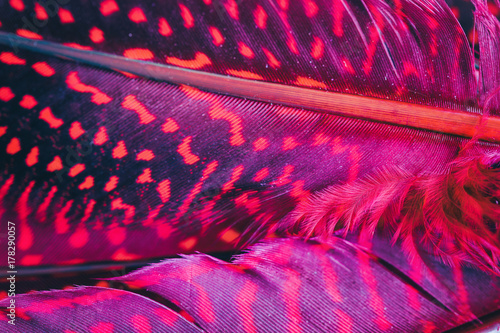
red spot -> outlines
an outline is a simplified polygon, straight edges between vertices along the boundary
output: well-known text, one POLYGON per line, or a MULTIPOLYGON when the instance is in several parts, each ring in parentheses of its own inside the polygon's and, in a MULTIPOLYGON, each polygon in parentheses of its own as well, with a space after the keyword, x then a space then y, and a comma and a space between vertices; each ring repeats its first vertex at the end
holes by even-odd
POLYGON ((80 173, 85 169, 85 165, 81 163, 75 165, 70 169, 68 174, 70 177, 74 177, 80 173))
POLYGON ((82 93, 91 93, 92 95, 91 101, 97 105, 106 104, 110 102, 113 99, 101 92, 98 88, 88 85, 81 83, 77 72, 74 71, 69 73, 67 77, 66 82, 69 88, 82 93))
POLYGON ((104 126, 101 126, 96 134, 95 133, 94 139, 94 143, 97 145, 102 145, 106 142, 108 141, 108 137, 106 129, 104 126))
POLYGON ((160 34, 166 37, 170 36, 173 32, 170 26, 165 18, 160 18, 159 21, 159 30, 158 30, 160 34))
POLYGON ((27 60, 20 58, 11 52, 3 52, 1 53, 0 54, 0 61, 1 61, 6 64, 11 65, 25 65, 27 60))
POLYGON ((251 198, 248 197, 250 193, 245 193, 241 195, 234 199, 235 204, 238 206, 241 206, 246 207, 250 214, 256 214, 261 207, 259 198, 255 197, 251 198))
POLYGON ((81 222, 86 222, 89 218, 92 212, 96 202, 94 200, 90 200, 88 203, 84 213, 83 219, 82 217, 81 222))
MULTIPOLYGON (((176 321, 181 317, 173 311, 169 309, 160 308, 156 308, 153 313, 165 324, 171 327, 173 327, 174 326, 176 321)), ((7 293, 5 293, 5 297, 7 297, 7 293)))
POLYGON ((140 184, 153 182, 155 181, 151 178, 151 170, 150 168, 146 168, 141 175, 139 175, 136 181, 138 183, 142 183, 140 184))
POLYGON ((43 258, 43 255, 26 255, 20 260, 20 264, 23 266, 32 266, 39 265, 41 262, 43 258))
POLYGON ((15 96, 12 91, 9 87, 1 87, 0 90, 0 100, 7 102, 14 98, 15 96))
POLYGON ((17 202, 15 207, 20 221, 19 236, 19 240, 16 245, 22 250, 26 250, 30 248, 33 244, 34 235, 32 230, 28 222, 28 217, 31 213, 31 209, 28 203, 29 196, 32 189, 36 181, 31 181, 20 196, 17 202))
POLYGON ((248 71, 243 70, 227 69, 226 72, 227 74, 231 75, 248 79, 259 80, 264 80, 264 79, 261 75, 248 71))
POLYGON ((32 166, 38 162, 39 148, 37 147, 33 147, 29 154, 27 155, 26 162, 27 166, 32 166))
POLYGON ((153 152, 150 150, 146 149, 137 154, 136 160, 143 160, 148 161, 152 160, 155 156, 153 152))
POLYGON ((49 77, 55 74, 55 70, 49 65, 45 62, 38 62, 34 64, 33 63, 32 67, 36 72, 43 76, 48 77, 49 77))
POLYGON ((314 59, 318 60, 323 57, 324 49, 324 44, 322 40, 319 37, 315 36, 314 35, 314 40, 312 43, 311 55, 314 59))
POLYGON ((343 62, 344 67, 350 74, 355 75, 356 73, 349 59, 345 58, 344 57, 343 62))
POLYGON ((288 6, 289 6, 288 0, 277 0, 278 4, 283 11, 287 11, 288 10, 288 6))
POLYGON ((119 10, 119 8, 115 1, 113 0, 105 0, 101 2, 100 7, 100 12, 103 14, 101 15, 107 16, 119 10))
POLYGON ((74 18, 70 11, 62 8, 59 8, 58 14, 61 22, 63 24, 74 23, 74 18))
POLYGON ((251 59, 255 58, 254 57, 254 54, 252 50, 244 43, 243 42, 239 42, 238 45, 238 49, 240 53, 241 54, 245 57, 251 59))
POLYGON ((113 158, 121 159, 122 158, 127 155, 127 151, 126 149, 125 142, 124 141, 120 141, 116 144, 118 145, 113 149, 112 154, 113 158))
POLYGON ((212 41, 215 46, 219 46, 223 44, 225 40, 220 31, 215 27, 209 27, 209 31, 212 36, 213 40, 212 41))
POLYGON ((25 8, 25 6, 22 0, 10 0, 9 3, 12 8, 18 11, 23 11, 25 8))
POLYGON ((164 180, 158 184, 157 191, 159 192, 160 198, 163 203, 167 202, 170 198, 171 193, 170 192, 170 180, 166 179, 167 180, 164 180))
POLYGON ((184 5, 183 4, 179 4, 180 12, 182 17, 184 21, 184 26, 189 29, 190 28, 194 27, 194 19, 191 13, 188 8, 184 5))
POLYGON ((269 173, 269 168, 266 167, 258 171, 253 179, 254 181, 259 182, 268 177, 269 173))
POLYGON ((27 38, 32 39, 42 40, 43 38, 42 36, 33 32, 29 30, 23 29, 18 29, 16 32, 19 36, 27 38))
POLYGON ((186 199, 183 203, 178 209, 178 213, 177 213, 176 217, 179 218, 185 214, 188 210, 192 202, 195 198, 201 191, 202 187, 204 183, 213 172, 217 169, 218 165, 218 161, 211 161, 206 167, 203 171, 199 182, 195 185, 186 199))
POLYGON ((294 166, 292 165, 286 165, 284 168, 283 173, 277 180, 271 183, 272 185, 276 185, 281 186, 279 185, 284 185, 290 182, 291 181, 287 178, 290 176, 294 169, 294 166))
POLYGON ((136 23, 147 22, 147 20, 145 15, 142 9, 138 8, 134 8, 132 9, 131 9, 128 15, 129 19, 134 22, 136 23))
POLYGON ((72 139, 76 140, 79 137, 85 133, 85 132, 82 128, 80 122, 76 121, 72 123, 70 129, 69 128, 69 133, 72 139))
POLYGON ((324 134, 320 133, 315 135, 313 144, 311 145, 316 146, 328 143, 331 139, 330 137, 324 134))
POLYGON ((307 198, 310 194, 310 192, 306 190, 303 189, 304 185, 304 180, 299 180, 292 183, 292 187, 293 187, 290 193, 291 196, 302 200, 302 199, 307 198))
POLYGON ((411 75, 415 75, 418 79, 419 75, 419 74, 413 63, 406 61, 403 63, 404 67, 404 75, 408 76, 411 75))
POLYGON ((283 145, 282 149, 286 151, 286 150, 290 150, 295 148, 301 144, 297 143, 293 137, 288 137, 284 139, 283 145))
POLYGON ((333 6, 334 26, 333 31, 337 37, 342 37, 343 33, 343 29, 342 22, 345 8, 343 2, 336 0, 337 1, 333 1, 333 6))
POLYGON ((179 126, 175 120, 171 118, 167 118, 165 124, 162 125, 162 131, 166 133, 172 133, 178 130, 179 128, 179 126))
POLYGON ((254 151, 261 151, 269 147, 269 143, 267 139, 263 138, 259 138, 253 143, 254 151))
POLYGON ((6 132, 8 127, 6 126, 2 126, 4 127, 0 127, 0 137, 3 136, 6 132))
POLYGON ((128 58, 142 60, 150 60, 154 58, 153 54, 150 50, 142 48, 134 48, 132 49, 128 49, 124 51, 124 56, 128 58))
POLYGON ((18 138, 12 138, 8 145, 7 144, 6 152, 9 154, 13 155, 20 151, 21 150, 20 141, 18 138))
POLYGON ((226 9, 229 15, 232 19, 239 20, 239 12, 237 4, 235 0, 227 0, 224 4, 224 6, 226 9))
POLYGON ((136 315, 132 316, 131 321, 132 325, 134 328, 136 333, 150 333, 152 332, 152 328, 150 323, 147 317, 142 315, 136 315))
POLYGON ((136 96, 132 95, 127 95, 122 103, 122 106, 127 109, 135 111, 138 115, 140 119, 140 123, 143 124, 148 124, 156 119, 156 117, 150 113, 144 105, 137 100, 136 96))
POLYGON ((80 248, 87 244, 89 239, 89 233, 85 227, 84 225, 80 224, 77 228, 75 232, 70 236, 69 241, 70 246, 74 248, 80 248))
MULTIPOLYGON (((211 119, 216 120, 224 120, 228 122, 230 127, 229 132, 231 134, 230 141, 231 146, 239 146, 243 144, 245 140, 242 134, 243 125, 241 119, 234 113, 225 109, 223 105, 216 99, 211 105, 209 111, 209 115, 211 119)), ((201 97, 210 96, 209 94, 202 94, 201 97)))
POLYGON ((119 180, 120 179, 116 176, 112 176, 109 181, 105 184, 104 190, 108 192, 114 190, 116 187, 119 180))
POLYGON ((22 100, 19 102, 20 106, 27 109, 31 109, 32 108, 38 104, 34 97, 30 95, 24 95, 22 100))
POLYGON ((46 20, 49 18, 46 11, 44 7, 42 6, 37 2, 35 2, 35 8, 36 18, 39 20, 46 20))
POLYGON ((81 183, 78 188, 81 190, 87 189, 91 188, 94 184, 94 178, 91 176, 87 176, 84 181, 84 182, 81 183))
MULTIPOLYGON (((112 323, 106 322, 99 322, 98 324, 91 327, 90 328, 90 333, 113 333, 114 331, 114 326, 112 323)), ((110 1, 106 1, 104 2, 108 2, 110 1)), ((102 8, 102 3, 101 6, 102 8)))
POLYGON ((55 117, 52 112, 50 108, 51 107, 47 107, 40 111, 40 113, 39 118, 47 122, 51 128, 56 128, 60 127, 63 123, 64 122, 60 119, 55 117))
POLYGON ((258 5, 257 6, 253 13, 254 17, 254 20, 258 28, 259 27, 260 29, 264 29, 266 28, 267 20, 268 16, 266 12, 263 8, 262 6, 258 5))
POLYGON ((309 78, 300 76, 298 76, 295 82, 297 85, 304 86, 310 88, 319 88, 325 90, 327 90, 327 87, 325 83, 309 78))
POLYGON ((46 211, 50 204, 54 196, 57 191, 57 186, 53 186, 45 197, 41 205, 40 204, 37 210, 37 216, 40 221, 43 222, 46 220, 46 211))
POLYGON ((54 223, 55 230, 57 234, 62 234, 66 233, 69 229, 68 218, 64 217, 69 211, 73 203, 73 200, 69 200, 65 205, 56 215, 54 223))
POLYGON ((195 163, 199 161, 200 159, 199 157, 191 152, 191 148, 190 145, 192 140, 192 136, 187 136, 189 137, 184 138, 182 142, 178 147, 177 151, 184 159, 185 163, 190 165, 195 163))
POLYGON ((262 49, 268 60, 268 64, 273 68, 278 68, 282 65, 281 64, 271 52, 265 48, 262 48, 262 49))
POLYGON ((111 259, 115 261, 130 261, 137 260, 141 258, 140 256, 129 253, 123 248, 119 248, 111 257, 111 259))
POLYGON ((103 31, 96 27, 94 27, 90 29, 89 34, 90 39, 95 43, 101 43, 105 40, 104 38, 103 31))
POLYGON ((84 50, 92 50, 92 47, 88 46, 84 46, 76 43, 63 43, 65 46, 77 49, 84 50))
POLYGON ((312 0, 303 0, 303 3, 305 11, 307 17, 310 18, 314 17, 318 12, 318 7, 316 3, 312 0))
POLYGON ((238 166, 233 169, 233 171, 231 177, 229 181, 223 185, 222 190, 224 192, 226 192, 234 188, 234 183, 239 180, 240 177, 243 172, 244 168, 243 164, 238 166))
POLYGON ((194 60, 185 60, 174 57, 167 57, 166 60, 167 63, 173 65, 185 68, 196 69, 200 69, 204 67, 212 64, 209 58, 204 54, 200 52, 196 52, 194 60))
POLYGON ((135 214, 135 207, 131 205, 123 203, 122 198, 117 198, 111 202, 111 209, 114 210, 125 210, 125 219, 123 222, 124 224, 128 224, 132 222, 132 219, 135 214))
POLYGON ((63 166, 61 158, 59 156, 55 156, 52 162, 50 162, 47 166, 47 171, 52 172, 63 169, 63 166))

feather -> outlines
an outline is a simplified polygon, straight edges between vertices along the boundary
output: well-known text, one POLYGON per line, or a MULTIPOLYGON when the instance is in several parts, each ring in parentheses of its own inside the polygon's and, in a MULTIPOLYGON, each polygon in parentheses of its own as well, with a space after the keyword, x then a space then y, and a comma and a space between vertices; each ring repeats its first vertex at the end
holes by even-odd
MULTIPOLYGON (((498 96, 498 24, 482 0, 474 1, 481 59, 478 83, 472 49, 449 7, 442 0, 364 1, 224 1, 184 1, 169 5, 128 1, 75 1, 59 6, 18 0, 1 2, 0 63, 0 150, 5 171, 0 174, 0 217, 17 224, 16 267, 40 273, 44 266, 72 266, 68 270, 136 261, 195 252, 235 251, 274 233, 320 234, 327 239, 344 227, 342 235, 362 234, 352 247, 364 246, 381 230, 388 233, 403 250, 393 266, 401 272, 408 257, 431 277, 440 272, 435 255, 449 265, 446 280, 472 277, 495 286, 496 277, 460 268, 465 263, 499 275, 498 147, 500 128, 498 96)), ((463 298, 461 308, 449 300, 438 310, 433 302, 426 303, 437 329, 447 329, 495 310, 498 304, 488 303, 478 310, 463 298)), ((73 291, 22 296, 23 304, 60 297, 80 300, 101 290, 83 288, 73 291)), ((378 328, 403 329, 405 314, 412 317, 409 330, 424 328, 416 311, 402 311, 378 328)), ((334 241, 339 247, 334 259, 348 267, 374 259, 375 252, 362 259, 349 254, 347 241, 334 241)), ((208 331, 228 327, 231 317, 211 326, 203 322, 203 314, 190 311, 197 324, 208 331)), ((308 256, 299 278, 311 276, 324 269, 308 256)), ((433 290, 448 295, 449 286, 433 277, 433 290)), ((390 276, 392 285, 401 286, 387 270, 378 266, 376 278, 390 276)), ((312 244, 289 239, 291 252, 312 244)), ((164 262, 167 266, 207 257, 197 256, 164 262)), ((306 322, 320 331, 324 315, 306 322)), ((341 287, 351 298, 364 299, 360 293, 341 287)), ((381 323, 373 318, 359 328, 372 328, 381 323)), ((396 289, 381 298, 401 298, 396 289)), ((166 313, 187 330, 190 324, 166 313)), ((288 285, 282 279, 275 287, 280 291, 288 285)), ((142 298, 145 306, 162 307, 142 298)), ((366 275, 359 284, 371 287, 366 275)), ((262 252, 272 262, 274 252, 262 252)), ((403 284, 422 285, 404 278, 403 284)), ((330 258, 323 251, 317 258, 330 258)), ((301 315, 294 313, 291 325, 301 315)), ((462 298, 464 287, 456 287, 462 298)), ((212 297, 223 299, 222 291, 212 297)), ((85 328, 93 323, 80 321, 85 328)))

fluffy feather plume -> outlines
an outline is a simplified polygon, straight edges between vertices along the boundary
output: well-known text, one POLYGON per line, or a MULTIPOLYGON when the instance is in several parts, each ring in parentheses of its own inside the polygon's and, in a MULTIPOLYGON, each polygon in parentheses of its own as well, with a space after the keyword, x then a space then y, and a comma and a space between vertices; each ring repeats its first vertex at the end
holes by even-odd
MULTIPOLYGON (((449 165, 446 171, 434 174, 414 175, 398 168, 385 169, 376 174, 354 182, 341 185, 334 185, 320 192, 298 206, 285 221, 285 225, 302 235, 329 235, 342 227, 346 233, 360 230, 368 236, 372 236, 377 227, 393 230, 395 240, 400 239, 404 242, 413 242, 420 240, 430 247, 445 262, 451 265, 464 262, 478 265, 483 270, 499 274, 500 242, 499 233, 500 207, 497 202, 500 195, 500 170, 492 166, 499 156, 461 156, 449 165)), ((410 256, 416 256, 415 246, 404 247, 410 256)))

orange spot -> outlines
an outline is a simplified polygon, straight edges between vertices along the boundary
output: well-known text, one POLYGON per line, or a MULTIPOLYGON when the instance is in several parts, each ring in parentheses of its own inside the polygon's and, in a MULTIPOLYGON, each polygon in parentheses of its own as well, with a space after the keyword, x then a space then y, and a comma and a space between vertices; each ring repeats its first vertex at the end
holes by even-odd
POLYGON ((326 84, 325 84, 322 82, 312 79, 306 77, 298 76, 295 82, 296 84, 300 86, 304 86, 310 88, 318 88, 326 90, 327 88, 326 84))
POLYGON ((271 52, 265 48, 262 48, 262 49, 268 60, 268 64, 273 68, 278 68, 282 65, 281 64, 271 52))
POLYGON ((189 29, 190 28, 194 27, 194 19, 191 13, 188 8, 184 5, 183 4, 179 4, 180 12, 182 17, 184 21, 184 26, 189 29))
POLYGON ((218 29, 214 27, 209 27, 209 31, 212 36, 213 40, 212 41, 215 46, 219 46, 223 44, 225 40, 224 38, 218 29))
POLYGON ((88 243, 89 235, 89 233, 85 227, 81 224, 77 227, 77 228, 75 232, 73 233, 69 239, 69 243, 71 247, 76 248, 80 248, 84 246, 84 245, 88 243))
POLYGON ((313 146, 317 146, 319 145, 328 143, 331 139, 330 137, 325 135, 326 134, 318 133, 320 134, 316 134, 314 138, 313 146))
POLYGON ((101 11, 102 15, 107 16, 119 10, 119 8, 115 1, 113 0, 104 0, 100 5, 100 13, 101 11))
POLYGON ((7 126, 3 126, 1 127, 0 128, 0 137, 4 135, 6 132, 8 127, 7 126))
POLYGON ((170 26, 165 18, 160 18, 159 21, 159 30, 158 30, 160 34, 166 37, 170 36, 173 32, 170 26))
POLYGON ((190 250, 195 246, 197 242, 197 238, 195 237, 191 237, 179 243, 179 247, 184 250, 186 251, 190 250))
POLYGON ((127 109, 135 111, 138 114, 140 121, 141 124, 148 124, 156 119, 156 117, 150 113, 144 105, 137 100, 136 96, 132 95, 127 95, 122 103, 122 106, 127 109))
POLYGON ((224 192, 226 192, 234 188, 234 183, 240 178, 242 173, 243 173, 244 167, 243 165, 236 166, 233 170, 231 177, 229 181, 223 185, 222 190, 224 192))
POLYGON ((23 11, 25 8, 25 6, 22 0, 10 0, 9 3, 12 8, 18 11, 23 11))
POLYGON ((85 170, 85 165, 81 163, 75 165, 70 169, 68 174, 70 177, 74 177, 80 173, 84 170, 85 170))
POLYGON ((314 59, 318 60, 323 57, 324 49, 324 44, 322 40, 319 37, 315 36, 314 36, 314 40, 312 43, 311 55, 314 59))
POLYGON ((264 80, 264 79, 261 75, 248 71, 243 70, 227 69, 226 72, 227 74, 243 78, 249 79, 260 80, 264 80))
POLYGON ((47 122, 51 128, 56 128, 60 127, 63 123, 64 122, 60 119, 55 117, 52 112, 50 108, 51 107, 47 107, 40 111, 40 113, 39 118, 47 122))
POLYGON ((179 128, 178 124, 177 123, 174 119, 170 118, 167 118, 165 124, 162 125, 162 131, 166 133, 172 133, 178 130, 179 128))
POLYGON ((136 160, 143 160, 148 161, 152 160, 155 156, 153 152, 150 150, 146 149, 137 154, 136 160))
POLYGON ((19 36, 27 38, 32 39, 42 40, 43 38, 42 36, 33 32, 29 30, 23 29, 18 29, 16 32, 19 36))
POLYGON ((79 185, 79 189, 82 190, 91 188, 94 184, 94 178, 91 176, 87 176, 84 181, 79 185))
POLYGON ((36 72, 43 76, 48 77, 49 77, 55 74, 55 70, 45 62, 38 62, 34 64, 33 63, 32 67, 36 72))
POLYGON ((251 59, 253 59, 255 55, 254 54, 252 50, 244 43, 243 42, 239 42, 238 45, 238 51, 245 57, 251 59))
POLYGON ((290 176, 294 169, 294 166, 292 165, 286 165, 283 170, 283 174, 275 181, 270 184, 274 185, 278 185, 279 186, 284 185, 290 182, 291 181, 287 178, 290 176))
POLYGON ((266 12, 263 8, 262 6, 258 5, 257 6, 253 13, 254 17, 254 20, 258 28, 259 27, 260 29, 264 29, 266 28, 267 20, 268 16, 266 12))
POLYGON ((267 139, 263 138, 259 138, 253 143, 254 151, 261 151, 269 147, 269 143, 267 139))
POLYGON ((125 210, 125 219, 123 222, 124 224, 128 224, 132 222, 132 220, 131 220, 135 214, 135 207, 131 205, 123 203, 122 198, 117 198, 111 202, 111 209, 114 210, 125 210))
POLYGON ((83 134, 86 132, 82 129, 80 122, 76 121, 72 123, 70 128, 69 131, 71 138, 75 140, 83 134))
POLYGON ((123 140, 118 142, 116 147, 113 149, 112 154, 113 158, 121 159, 122 158, 127 155, 127 152, 125 144, 123 140))
POLYGON ((11 155, 13 155, 20 151, 21 149, 20 140, 17 138, 12 138, 8 145, 7 144, 6 152, 11 155))
POLYGON ((204 54, 200 52, 196 52, 194 60, 185 60, 173 57, 167 57, 166 60, 167 63, 173 65, 185 68, 196 69, 200 69, 204 67, 212 64, 209 58, 204 54))
POLYGON ((74 18, 70 11, 62 8, 59 8, 58 15, 62 24, 74 23, 74 18))
POLYGON ((96 27, 94 27, 90 29, 89 34, 90 39, 95 43, 101 43, 105 40, 104 38, 103 31, 96 27))
POLYGON ((27 166, 32 166, 38 162, 39 148, 37 147, 33 147, 29 154, 27 155, 26 162, 27 166))
POLYGON ((253 179, 254 181, 259 182, 268 177, 269 173, 269 168, 266 167, 258 171, 253 179))
POLYGON ((9 87, 1 87, 0 90, 0 100, 7 102, 14 98, 15 96, 12 91, 9 87))
POLYGON ((33 96, 29 95, 25 95, 19 104, 20 104, 21 107, 28 109, 30 109, 37 105, 37 102, 33 96))
POLYGON ((43 255, 26 255, 21 259, 20 264, 23 266, 32 266, 39 265, 41 262, 43 258, 43 255))
POLYGON ((184 138, 182 142, 178 147, 177 151, 184 159, 185 163, 190 165, 195 163, 199 161, 200 159, 199 157, 191 152, 191 148, 190 145, 192 140, 192 136, 187 136, 189 137, 184 138))
POLYGON ((142 183, 140 184, 153 182, 155 181, 151 178, 151 170, 150 168, 146 168, 141 175, 139 175, 136 181, 138 183, 142 183))
POLYGON ((134 22, 136 23, 147 22, 146 16, 142 10, 143 9, 138 8, 134 8, 132 9, 131 9, 128 15, 129 19, 134 22))
POLYGON ((235 241, 240 235, 238 232, 233 229, 228 229, 219 235, 219 238, 223 241, 227 243, 231 243, 235 241))
POLYGON ((104 126, 101 126, 98 131, 95 135, 94 139, 94 143, 97 145, 102 145, 106 142, 108 141, 108 137, 106 129, 104 126))
POLYGON ((52 172, 63 169, 63 166, 61 158, 59 156, 55 156, 52 162, 49 163, 47 167, 47 171, 52 172))
POLYGON ((105 184, 104 190, 108 192, 111 191, 116 188, 117 184, 119 180, 120 179, 116 176, 112 176, 109 181, 105 184))
POLYGON ((288 137, 284 139, 283 145, 282 149, 286 151, 286 150, 290 150, 295 148, 301 144, 297 143, 293 137, 288 137))
POLYGON ((237 4, 235 0, 227 0, 224 4, 224 6, 226 9, 229 15, 232 19, 239 20, 239 13, 237 4))
POLYGON ((4 52, 0 53, 0 61, 6 64, 11 65, 25 65, 27 60, 20 58, 13 53, 11 52, 4 52))
POLYGON ((160 198, 163 203, 167 202, 170 198, 171 193, 170 192, 170 180, 166 179, 167 180, 164 180, 158 184, 157 191, 159 192, 160 198))
POLYGON ((106 104, 110 102, 113 99, 101 92, 98 88, 88 85, 81 83, 77 72, 74 71, 69 73, 67 77, 66 82, 69 88, 82 93, 92 93, 91 101, 97 105, 106 104))
POLYGON ((84 46, 76 43, 63 43, 65 46, 77 49, 84 50, 92 50, 92 47, 88 46, 84 46))
POLYGON ((49 18, 46 11, 44 7, 42 6, 37 2, 35 2, 35 8, 36 18, 39 20, 46 20, 49 18))

